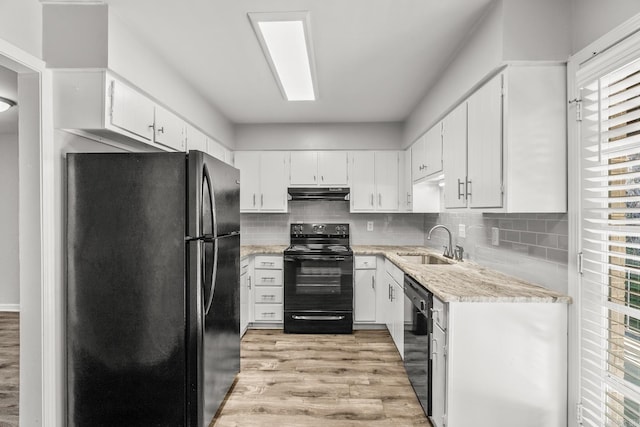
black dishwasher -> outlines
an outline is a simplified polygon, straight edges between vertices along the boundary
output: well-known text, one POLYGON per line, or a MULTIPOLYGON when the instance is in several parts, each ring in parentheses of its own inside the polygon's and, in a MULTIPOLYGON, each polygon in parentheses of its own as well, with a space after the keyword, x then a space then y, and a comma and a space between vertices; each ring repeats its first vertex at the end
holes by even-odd
POLYGON ((431 382, 432 368, 430 358, 430 335, 432 326, 429 315, 433 302, 432 294, 408 275, 405 275, 404 283, 405 303, 405 311, 410 309, 410 313, 405 313, 404 336, 404 364, 408 377, 424 411, 428 417, 431 413, 431 382))

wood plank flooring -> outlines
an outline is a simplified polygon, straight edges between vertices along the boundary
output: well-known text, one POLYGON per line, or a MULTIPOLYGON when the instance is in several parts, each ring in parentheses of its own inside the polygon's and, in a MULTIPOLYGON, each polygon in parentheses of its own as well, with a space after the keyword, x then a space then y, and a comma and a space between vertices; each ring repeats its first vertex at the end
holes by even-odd
POLYGON ((409 383, 401 360, 387 331, 355 331, 353 335, 325 335, 287 334, 273 330, 250 330, 243 337, 241 352, 241 371, 234 387, 210 426, 217 427, 256 427, 263 426, 294 427, 419 426, 430 426, 409 383))
POLYGON ((19 313, 15 312, 0 312, 0 427, 18 427, 19 395, 19 313))

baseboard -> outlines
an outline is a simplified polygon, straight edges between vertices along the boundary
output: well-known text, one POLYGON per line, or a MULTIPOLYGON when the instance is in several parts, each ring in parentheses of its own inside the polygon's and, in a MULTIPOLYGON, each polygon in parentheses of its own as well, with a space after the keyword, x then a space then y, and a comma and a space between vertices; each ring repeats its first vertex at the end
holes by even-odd
POLYGON ((20 310, 20 305, 18 304, 0 304, 0 312, 19 312, 20 310))
POLYGON ((353 328, 355 330, 385 330, 387 329, 386 324, 369 323, 363 324, 365 323, 354 323, 353 328))

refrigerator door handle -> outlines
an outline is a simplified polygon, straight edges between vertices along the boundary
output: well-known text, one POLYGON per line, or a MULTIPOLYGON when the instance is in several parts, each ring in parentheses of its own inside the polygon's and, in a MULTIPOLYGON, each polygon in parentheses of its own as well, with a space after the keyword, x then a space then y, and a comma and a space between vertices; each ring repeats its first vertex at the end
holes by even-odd
POLYGON ((205 310, 204 315, 207 316, 209 312, 212 305, 214 293, 217 274, 218 256, 218 243, 213 241, 214 246, 213 259, 213 265, 212 272, 211 283, 209 284, 210 288, 208 301, 206 301, 205 310))

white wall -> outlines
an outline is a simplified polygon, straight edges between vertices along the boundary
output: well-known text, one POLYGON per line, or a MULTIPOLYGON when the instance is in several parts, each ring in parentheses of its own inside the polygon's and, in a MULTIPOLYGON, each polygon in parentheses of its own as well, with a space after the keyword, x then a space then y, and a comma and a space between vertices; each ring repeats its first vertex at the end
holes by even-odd
POLYGON ((570 0, 572 21, 571 24, 571 45, 572 49, 571 54, 576 53, 614 28, 640 12, 640 1, 636 0, 570 0))
POLYGON ((501 63, 503 51, 503 10, 502 1, 497 1, 470 31, 462 45, 442 75, 406 120, 403 135, 403 145, 408 146, 440 119, 461 100, 467 95, 474 86, 501 63))
POLYGON ((32 55, 41 58, 42 56, 42 8, 41 3, 37 0, 0 0, 0 38, 18 47, 32 55))
POLYGON ((18 139, 16 122, 12 133, 0 133, 0 197, 1 201, 0 206, 0 275, 2 282, 0 286, 0 307, 17 309, 20 301, 19 264, 19 237, 18 196, 19 192, 18 181, 18 139))
POLYGON ((402 131, 402 123, 331 123, 329 124, 245 124, 237 125, 235 131, 237 150, 269 150, 278 149, 282 150, 315 149, 345 150, 358 149, 399 149, 401 145, 402 131))

